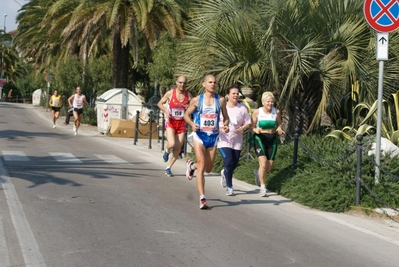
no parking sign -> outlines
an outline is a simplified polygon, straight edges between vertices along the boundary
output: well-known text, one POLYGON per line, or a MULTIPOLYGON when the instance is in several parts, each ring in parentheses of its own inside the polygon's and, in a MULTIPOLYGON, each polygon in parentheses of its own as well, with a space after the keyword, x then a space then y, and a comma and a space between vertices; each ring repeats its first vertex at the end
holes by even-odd
POLYGON ((395 30, 399 27, 399 0, 365 0, 364 5, 364 14, 367 21, 369 25, 377 31, 385 33, 391 32, 395 30))

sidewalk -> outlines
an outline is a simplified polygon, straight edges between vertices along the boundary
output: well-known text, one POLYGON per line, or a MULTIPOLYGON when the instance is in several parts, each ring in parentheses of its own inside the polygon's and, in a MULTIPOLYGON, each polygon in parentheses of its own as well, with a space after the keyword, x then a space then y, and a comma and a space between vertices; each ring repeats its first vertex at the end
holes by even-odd
MULTIPOLYGON (((315 213, 319 216, 350 228, 385 240, 399 246, 399 216, 395 216, 393 220, 385 216, 378 216, 375 214, 368 216, 362 213, 354 211, 347 213, 336 213, 324 212, 307 208, 291 201, 291 209, 297 211, 303 209, 303 212, 310 212, 315 213)), ((150 150, 149 146, 149 139, 138 139, 137 145, 134 145, 134 138, 130 138, 110 137, 99 133, 96 126, 85 125, 81 125, 77 138, 81 136, 101 138, 105 142, 131 150, 139 156, 143 157, 144 160, 152 160, 156 166, 164 168, 167 166, 162 159, 162 142, 153 138, 150 150)), ((50 111, 46 112, 44 108, 25 105, 33 110, 44 120, 48 120, 49 130, 51 130, 51 115, 50 111)), ((223 191, 219 184, 220 178, 220 174, 207 174, 207 187, 217 188, 223 191)), ((248 184, 239 180, 234 179, 234 185, 235 189, 246 191, 258 190, 257 186, 248 184)), ((60 129, 73 135, 72 127, 73 123, 67 126, 63 124, 66 117, 61 117, 57 122, 57 126, 56 130, 60 129)), ((186 168, 185 159, 177 160, 173 168, 175 173, 184 174, 186 168)), ((247 198, 256 199, 260 197, 255 194, 250 195, 244 194, 234 196, 234 200, 241 201, 247 201, 247 198)), ((271 192, 269 199, 284 202, 290 202, 290 200, 271 192)), ((391 217, 398 214, 388 209, 384 209, 391 217)), ((377 212, 383 210, 377 208, 377 212)), ((193 190, 196 190, 194 184, 193 185, 193 190)), ((181 177, 176 178, 181 180, 181 177)))

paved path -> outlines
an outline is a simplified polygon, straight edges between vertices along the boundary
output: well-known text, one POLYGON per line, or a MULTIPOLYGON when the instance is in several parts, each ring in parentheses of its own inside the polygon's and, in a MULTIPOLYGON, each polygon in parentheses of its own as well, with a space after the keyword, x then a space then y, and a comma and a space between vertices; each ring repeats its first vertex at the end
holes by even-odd
MULTIPOLYGON (((363 214, 352 212, 348 214, 324 212, 310 209, 295 203, 293 203, 292 209, 305 209, 316 212, 320 216, 355 230, 375 236, 379 238, 395 244, 399 246, 399 216, 396 216, 392 219, 375 216, 367 216, 363 214)), ((134 153, 142 154, 145 159, 153 161, 157 165, 165 165, 162 159, 162 154, 161 143, 154 139, 152 142, 152 149, 149 149, 149 139, 139 139, 136 145, 133 144, 135 138, 125 138, 111 137, 100 134, 96 126, 82 125, 79 130, 79 135, 75 137, 84 136, 89 136, 102 139, 102 141, 118 146, 122 149, 130 150, 134 153)), ((51 117, 51 113, 40 107, 34 107, 31 105, 24 105, 48 122, 49 128, 52 126, 51 117)), ((235 189, 248 191, 257 189, 257 187, 235 179, 234 184, 235 189)), ((178 160, 173 168, 175 174, 184 175, 186 166, 184 160, 178 160)), ((72 125, 67 126, 63 125, 66 117, 61 117, 57 123, 57 130, 69 131, 73 136, 72 125)), ((208 174, 208 176, 217 178, 207 180, 207 187, 218 186, 220 178, 219 174, 208 174)), ((274 193, 271 193, 271 198, 284 202, 289 200, 274 193)), ((395 212, 388 209, 384 209, 392 215, 397 215, 395 212)), ((381 212, 383 209, 377 209, 381 212)), ((238 194, 237 198, 241 198, 238 194)))

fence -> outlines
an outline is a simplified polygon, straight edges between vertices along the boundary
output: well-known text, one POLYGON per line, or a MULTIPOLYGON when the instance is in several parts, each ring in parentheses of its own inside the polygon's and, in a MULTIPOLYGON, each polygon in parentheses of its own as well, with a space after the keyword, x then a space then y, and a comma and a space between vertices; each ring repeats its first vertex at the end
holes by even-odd
MULTIPOLYGON (((159 127, 160 129, 159 122, 159 114, 156 114, 157 121, 157 125, 155 130, 153 131, 154 111, 152 110, 149 111, 149 115, 148 120, 143 120, 145 119, 140 118, 140 112, 138 109, 136 112, 135 130, 134 139, 134 143, 132 144, 136 145, 138 140, 138 135, 140 134, 144 136, 148 136, 149 140, 148 148, 152 150, 152 136, 157 130, 159 134, 159 127), (144 133, 139 130, 139 126, 142 125, 146 125, 149 124, 149 131, 145 133, 144 133)), ((159 143, 159 139, 158 137, 158 141, 159 143)))

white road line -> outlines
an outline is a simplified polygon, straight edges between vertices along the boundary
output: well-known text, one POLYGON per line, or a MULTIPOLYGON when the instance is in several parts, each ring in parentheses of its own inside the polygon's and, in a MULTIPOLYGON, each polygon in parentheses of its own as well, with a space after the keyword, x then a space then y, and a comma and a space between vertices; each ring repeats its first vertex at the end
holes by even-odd
POLYGON ((43 257, 40 251, 39 247, 33 234, 24 212, 15 189, 5 168, 5 167, 0 159, 0 181, 3 188, 9 209, 11 217, 19 242, 23 258, 25 262, 25 266, 34 267, 46 267, 43 257))
POLYGON ((0 263, 0 267, 6 267, 10 266, 9 256, 8 255, 8 251, 5 239, 5 235, 1 217, 0 215, 0 259, 1 259, 0 263))
POLYGON ((24 161, 22 162, 30 161, 30 160, 23 151, 4 151, 3 149, 2 153, 3 159, 6 161, 24 161))
POLYGON ((318 215, 327 219, 335 222, 342 225, 346 226, 350 228, 369 235, 386 241, 396 245, 399 246, 399 240, 396 240, 392 238, 388 237, 373 231, 353 224, 340 219, 334 217, 324 213, 318 213, 318 215))
POLYGON ((99 158, 108 163, 113 164, 127 164, 130 163, 116 156, 112 155, 99 154, 95 154, 95 156, 99 158))
POLYGON ((50 152, 49 154, 56 160, 59 162, 68 163, 83 163, 83 162, 74 156, 70 153, 66 153, 50 152))

